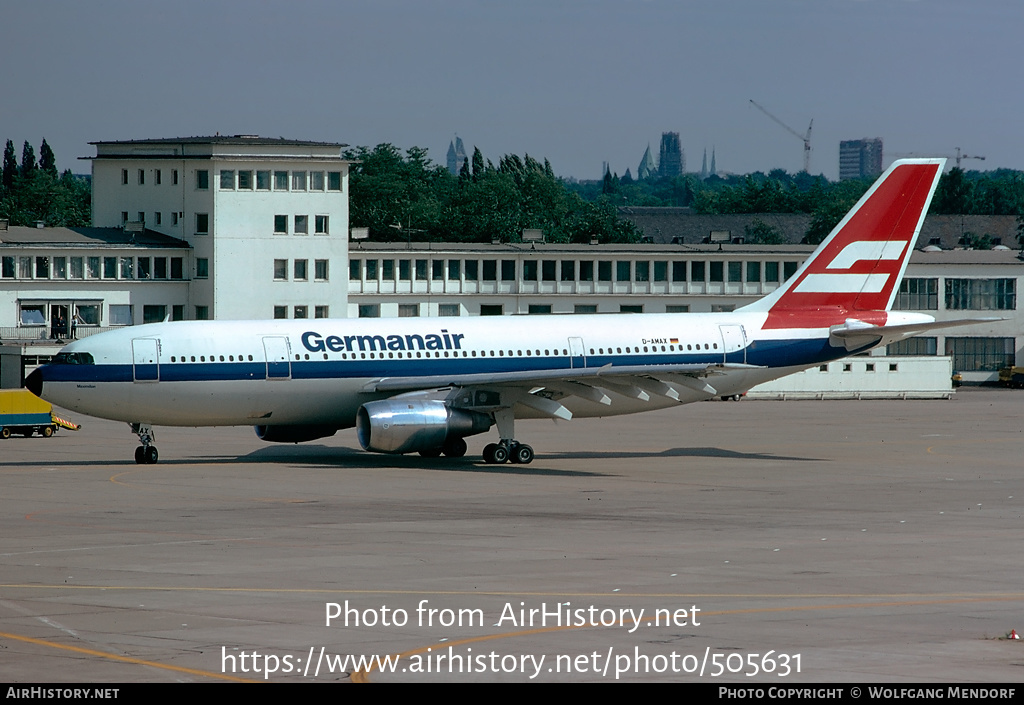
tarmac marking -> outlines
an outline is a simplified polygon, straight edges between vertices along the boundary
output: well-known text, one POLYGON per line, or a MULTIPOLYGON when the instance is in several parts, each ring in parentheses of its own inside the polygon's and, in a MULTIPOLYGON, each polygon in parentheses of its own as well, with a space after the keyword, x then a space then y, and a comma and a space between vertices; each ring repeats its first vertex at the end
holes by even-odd
POLYGON ((237 682, 260 682, 219 673, 150 661, 87 648, 63 644, 41 639, 5 632, 0 632, 0 638, 8 639, 25 643, 78 653, 88 656, 171 671, 184 673, 197 676, 237 682))

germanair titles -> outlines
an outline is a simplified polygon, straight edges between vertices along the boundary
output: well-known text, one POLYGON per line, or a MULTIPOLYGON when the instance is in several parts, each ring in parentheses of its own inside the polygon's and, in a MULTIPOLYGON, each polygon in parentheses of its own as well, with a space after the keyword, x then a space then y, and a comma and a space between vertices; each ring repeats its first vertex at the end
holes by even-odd
POLYGON ((456 333, 449 333, 447 329, 441 329, 440 334, 378 335, 348 335, 342 336, 332 335, 324 337, 318 332, 309 331, 301 334, 302 345, 311 352, 322 352, 326 351, 339 352, 373 351, 438 350, 461 350, 461 342, 465 335, 456 333))

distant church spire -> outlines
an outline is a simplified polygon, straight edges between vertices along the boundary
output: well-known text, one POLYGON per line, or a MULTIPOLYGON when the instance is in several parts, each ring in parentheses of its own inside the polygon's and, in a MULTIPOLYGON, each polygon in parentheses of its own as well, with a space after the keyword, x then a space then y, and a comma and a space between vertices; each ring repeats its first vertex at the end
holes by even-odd
POLYGON ((454 176, 458 176, 463 166, 467 159, 463 141, 457 135, 455 141, 450 143, 447 153, 447 167, 450 173, 454 176))
POLYGON ((637 177, 640 180, 644 180, 650 178, 655 175, 656 167, 652 155, 651 156, 650 144, 648 144, 647 148, 639 165, 637 177))
POLYGON ((715 149, 713 146, 712 154, 710 170, 710 176, 717 176, 716 161, 715 153, 715 149))
POLYGON ((703 152, 703 156, 702 165, 700 176, 701 180, 707 179, 708 174, 707 151, 705 147, 703 152))

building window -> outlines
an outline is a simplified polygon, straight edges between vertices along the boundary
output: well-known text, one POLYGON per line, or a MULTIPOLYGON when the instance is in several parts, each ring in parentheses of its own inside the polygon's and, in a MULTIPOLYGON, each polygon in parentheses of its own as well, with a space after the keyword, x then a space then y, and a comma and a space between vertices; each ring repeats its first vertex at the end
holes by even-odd
POLYGON ((15 278, 16 274, 15 260, 14 256, 3 256, 0 260, 0 277, 5 278, 15 278))
POLYGON ((735 304, 711 304, 711 312, 731 312, 735 310, 736 306, 735 304))
POLYGON ((195 320, 209 320, 209 311, 208 306, 202 305, 196 305, 195 308, 195 320))
POLYGON ((305 281, 308 277, 308 260, 304 259, 295 259, 293 265, 293 278, 298 281, 305 281))
POLYGON ((427 280, 427 275, 428 261, 424 259, 419 259, 415 261, 415 277, 417 281, 423 281, 427 280))
POLYGON ((155 225, 159 226, 162 225, 162 213, 158 211, 154 213, 155 219, 155 225))
POLYGON ((419 304, 399 304, 398 311, 398 317, 419 317, 419 304))
POLYGON ((103 279, 117 279, 117 257, 103 257, 103 279))
POLYGON ((483 281, 497 281, 497 260, 483 260, 483 281))
POLYGON ((730 261, 727 268, 728 274, 728 281, 733 283, 742 282, 742 262, 734 262, 730 261))
POLYGON ((185 315, 184 312, 184 305, 172 305, 172 313, 171 317, 172 321, 179 321, 184 320, 185 315))
POLYGON ((122 185, 126 185, 129 183, 128 170, 123 168, 121 171, 121 179, 122 185))
POLYGON ((248 170, 238 170, 238 178, 237 187, 241 190, 251 190, 253 187, 253 172, 248 170))
POLYGON ((89 257, 87 260, 87 277, 90 279, 96 279, 100 278, 100 257, 89 257))
POLYGON ((556 269, 557 263, 553 260, 544 260, 541 264, 541 276, 543 281, 556 281, 556 269))
POLYGON ((52 275, 54 279, 67 279, 67 257, 53 257, 53 270, 52 275))
POLYGON ((233 190, 235 187, 235 172, 232 170, 220 170, 220 189, 225 190, 233 190))
POLYGON ((295 215, 294 220, 294 234, 299 235, 304 235, 308 234, 308 215, 295 215))
POLYGON ((178 179, 179 175, 177 169, 173 169, 175 170, 172 170, 172 185, 178 185, 178 179))
POLYGON ((598 281, 612 281, 612 261, 598 261, 598 281))
POLYGON ((537 260, 524 260, 522 271, 523 281, 537 281, 537 260))
POLYGON ((448 260, 448 280, 458 281, 460 278, 461 260, 456 259, 448 260))
POLYGON ((177 212, 172 212, 172 224, 173 226, 177 226, 179 222, 179 213, 177 212))
POLYGON ((167 260, 163 257, 158 257, 154 259, 154 273, 153 275, 155 279, 167 279, 167 260))
POLYGON ((761 280, 761 261, 748 261, 747 264, 746 281, 752 283, 759 283, 761 280))
POLYGON ((154 171, 154 177, 155 185, 161 185, 162 181, 162 172, 159 168, 154 171))
POLYGON ((799 267, 800 262, 794 262, 788 261, 783 263, 783 274, 784 280, 788 280, 790 278, 795 274, 799 267))
POLYGON ((672 282, 685 282, 687 279, 687 261, 672 261, 672 282))
POLYGON ((183 279, 183 258, 179 257, 171 257, 171 279, 176 279, 178 280, 183 279))
POLYGON ((109 306, 109 324, 112 326, 127 326, 132 325, 132 309, 131 305, 117 305, 113 304, 109 306))
POLYGON ((597 305, 589 304, 576 304, 574 307, 574 314, 595 314, 599 311, 597 305))
POLYGON ((579 262, 579 280, 582 282, 594 282, 594 262, 589 260, 584 260, 579 262))
POLYGON ((315 234, 322 235, 329 234, 329 216, 325 215, 315 215, 315 234))
POLYGON ((271 172, 267 170, 262 171, 256 171, 256 190, 270 190, 271 186, 271 172))
POLYGON ((145 169, 138 169, 137 176, 139 186, 145 184, 145 169))
POLYGON ((357 259, 351 259, 349 262, 349 276, 350 280, 357 281, 361 279, 361 260, 357 259))
POLYGON ((328 264, 329 260, 325 259, 317 259, 314 263, 314 278, 318 281, 327 281, 329 278, 328 264))
POLYGON ((196 188, 199 190, 209 190, 209 170, 196 170, 196 188))
POLYGON ((287 319, 287 307, 283 306, 275 305, 273 308, 273 319, 287 319))
POLYGON ((208 278, 209 274, 209 260, 206 258, 196 258, 196 278, 208 278))
POLYGON ((938 278, 904 278, 901 282, 893 308, 897 310, 938 310, 938 278))
POLYGON ((654 280, 657 282, 663 282, 668 280, 668 261, 654 261, 654 280))
POLYGON ((274 171, 274 189, 280 191, 288 191, 288 171, 274 171))
POLYGON ((458 304, 439 304, 438 309, 438 316, 443 317, 457 317, 461 315, 461 306, 458 304))
POLYGON ((122 225, 126 224, 128 221, 129 216, 127 211, 123 211, 122 213, 121 211, 121 217, 122 225))
POLYGON ((627 313, 631 314, 636 313, 643 313, 643 305, 624 305, 620 305, 620 313, 627 313))
POLYGON ((399 279, 403 281, 407 281, 411 280, 411 260, 399 260, 399 279))
POLYGON ((315 307, 314 312, 315 318, 321 319, 325 318, 329 318, 329 307, 325 305, 319 305, 315 307))
POLYGON ((532 304, 528 306, 528 315, 549 315, 552 311, 552 306, 548 304, 532 304))
POLYGON ((631 280, 631 261, 618 261, 616 264, 616 280, 620 282, 627 282, 631 280))
POLYGON ((209 233, 209 215, 205 213, 196 213, 195 216, 196 234, 205 235, 209 233))
POLYGON ((365 273, 366 280, 371 281, 377 280, 378 276, 378 259, 366 260, 365 273))
POLYGON ((723 282, 724 278, 724 263, 720 261, 711 261, 709 264, 709 282, 723 282))
POLYGON ((342 176, 341 172, 328 172, 328 179, 327 183, 329 191, 342 191, 342 176))
POLYGON ((779 263, 776 261, 768 261, 764 263, 764 281, 776 283, 779 281, 779 263))
POLYGON ((666 313, 689 313, 690 305, 666 305, 666 313))
POLYGON ((287 281, 287 259, 274 259, 273 277, 275 281, 287 281))
POLYGON ((296 171, 292 173, 291 189, 294 191, 306 191, 306 171, 296 171))
POLYGON ((703 283, 705 282, 706 263, 703 261, 693 261, 690 265, 690 282, 703 283))
POLYGON ((151 258, 147 257, 138 257, 138 277, 140 280, 145 279, 151 279, 151 258))
POLYGON ((120 279, 134 279, 133 270, 133 257, 120 257, 120 279))
POLYGON ((79 319, 79 323, 83 325, 99 325, 100 321, 100 316, 101 304, 77 304, 75 308, 76 314, 79 319))
POLYGON ((645 261, 637 261, 635 264, 635 281, 640 282, 648 282, 650 279, 650 269, 649 262, 645 261))
POLYGON ((1015 363, 1014 338, 954 337, 945 337, 946 353, 952 357, 954 371, 962 372, 969 371, 995 371, 1007 367, 1013 367, 1015 363))
POLYGON ((499 304, 488 305, 483 303, 480 307, 480 316, 499 316, 503 315, 503 305, 499 304))
POLYGON ((478 277, 478 264, 477 260, 466 260, 464 270, 464 279, 467 281, 477 281, 478 277))
POLYGON ((380 308, 379 304, 360 304, 358 307, 358 318, 380 318, 380 308))
POLYGON ((309 173, 310 179, 310 190, 320 191, 324 191, 324 172, 317 171, 313 171, 309 173))
POLYGON ((70 260, 70 279, 84 279, 84 261, 82 257, 72 257, 70 260))
POLYGON ((287 227, 288 219, 287 215, 274 215, 274 234, 287 234, 287 227))
POLYGON ((293 309, 293 318, 298 319, 304 319, 308 318, 308 310, 307 306, 303 305, 296 305, 293 309))
POLYGON ((1015 310, 1015 279, 947 279, 945 281, 945 304, 947 309, 956 310, 1015 310))
POLYGON ((163 321, 167 316, 167 310, 166 305, 143 305, 143 323, 158 323, 163 321))
POLYGON ((35 278, 40 279, 48 279, 50 276, 50 258, 43 256, 37 256, 35 259, 35 278))
POLYGON ((516 278, 516 260, 502 260, 501 265, 501 277, 502 281, 514 281, 516 278))
POLYGON ((921 336, 907 339, 890 344, 886 348, 886 354, 890 356, 933 356, 937 355, 937 337, 921 336))

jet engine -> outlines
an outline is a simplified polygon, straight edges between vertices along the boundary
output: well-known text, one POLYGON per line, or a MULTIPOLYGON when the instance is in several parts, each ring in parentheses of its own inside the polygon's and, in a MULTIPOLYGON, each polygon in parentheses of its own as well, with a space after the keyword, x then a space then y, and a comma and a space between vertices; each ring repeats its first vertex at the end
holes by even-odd
POLYGON ((339 427, 327 425, 281 425, 275 426, 259 425, 254 427, 256 434, 261 440, 269 442, 294 443, 304 442, 334 435, 339 427))
MULTIPOLYGON (((395 454, 440 450, 448 442, 487 431, 493 423, 490 416, 477 412, 459 409, 452 409, 439 400, 405 399, 398 398, 367 403, 358 409, 356 422, 358 439, 364 450, 395 454)), ((462 442, 462 453, 466 447, 462 442)))

